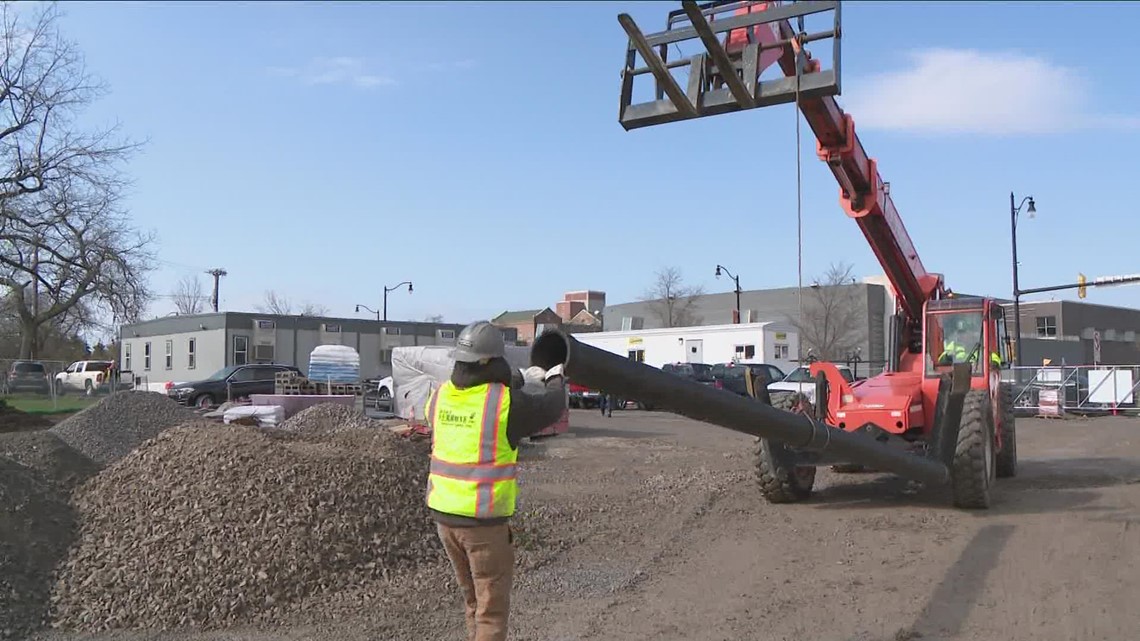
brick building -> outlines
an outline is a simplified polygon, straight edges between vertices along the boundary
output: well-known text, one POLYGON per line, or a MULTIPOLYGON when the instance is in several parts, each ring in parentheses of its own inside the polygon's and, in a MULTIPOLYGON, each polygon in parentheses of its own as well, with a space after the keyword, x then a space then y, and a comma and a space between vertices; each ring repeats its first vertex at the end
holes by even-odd
POLYGON ((605 306, 605 292, 590 290, 583 290, 565 293, 562 300, 558 301, 553 310, 549 307, 534 310, 506 311, 493 319, 492 324, 505 329, 510 328, 516 330, 518 335, 518 344, 529 345, 547 327, 561 327, 571 332, 602 331, 602 311, 605 306))

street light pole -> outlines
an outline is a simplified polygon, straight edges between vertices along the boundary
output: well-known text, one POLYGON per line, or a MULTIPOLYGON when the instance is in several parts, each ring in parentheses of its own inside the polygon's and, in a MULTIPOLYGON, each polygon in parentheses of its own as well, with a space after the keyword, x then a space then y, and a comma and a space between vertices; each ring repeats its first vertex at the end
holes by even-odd
POLYGON ((1022 206, 1028 202, 1027 214, 1032 217, 1036 210, 1033 196, 1027 196, 1022 200, 1020 205, 1015 205, 1015 195, 1011 190, 1010 197, 1010 207, 1012 254, 1012 271, 1014 306, 1014 362, 1017 366, 1022 364, 1021 357, 1020 301, 1021 292, 1019 288, 1017 249, 1017 217, 1022 206))
POLYGON ((736 317, 734 321, 735 325, 741 323, 742 310, 741 309, 741 290, 738 276, 733 275, 728 269, 718 264, 716 268, 715 274, 718 278, 721 275, 722 271, 726 274, 733 280, 735 285, 736 307, 736 317))
POLYGON ((381 320, 381 316, 380 311, 372 309, 364 305, 357 304, 355 307, 355 311, 358 313, 363 309, 370 313, 375 313, 377 321, 381 320))
POLYGON ((387 303, 388 293, 397 289, 406 284, 409 293, 413 292, 413 286, 411 281, 405 281, 391 287, 385 286, 383 296, 383 320, 387 322, 387 303))

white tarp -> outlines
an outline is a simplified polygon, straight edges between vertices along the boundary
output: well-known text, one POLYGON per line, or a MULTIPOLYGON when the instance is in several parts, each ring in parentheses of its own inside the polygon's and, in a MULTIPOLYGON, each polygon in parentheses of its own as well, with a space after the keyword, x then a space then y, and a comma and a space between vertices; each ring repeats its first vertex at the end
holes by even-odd
MULTIPOLYGON (((408 346, 394 348, 392 352, 393 384, 395 388, 393 412, 402 419, 420 422, 424 420, 423 407, 432 392, 449 379, 454 363, 451 353, 454 348, 449 346, 408 346)), ((524 370, 529 366, 529 347, 506 346, 506 359, 513 369, 524 370)))
POLYGON ((261 406, 247 405, 229 407, 223 412, 223 422, 229 424, 233 421, 242 418, 251 417, 256 419, 261 427, 274 427, 281 424, 284 420, 284 407, 277 405, 265 405, 261 406))

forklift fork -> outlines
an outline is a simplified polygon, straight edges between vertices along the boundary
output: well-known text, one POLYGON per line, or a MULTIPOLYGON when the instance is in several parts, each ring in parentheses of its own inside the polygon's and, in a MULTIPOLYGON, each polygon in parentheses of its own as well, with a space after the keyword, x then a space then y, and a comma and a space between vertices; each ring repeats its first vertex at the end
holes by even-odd
POLYGON ((617 16, 629 39, 623 71, 619 120, 625 130, 796 101, 797 97, 811 97, 840 95, 840 13, 838 0, 804 0, 790 3, 737 1, 696 2, 685 0, 680 11, 670 12, 665 31, 645 35, 627 13, 617 16), (832 68, 824 70, 804 47, 804 44, 832 38, 832 68), (655 101, 633 103, 634 80, 643 74, 651 74, 656 82, 655 101), (805 16, 834 10, 833 28, 808 34, 801 29, 805 16), (694 39, 699 40, 705 52, 672 60, 668 56, 669 47, 694 39), (770 64, 780 59, 786 77, 761 81, 760 76, 770 64), (684 90, 672 73, 675 68, 688 69, 688 82, 684 90), (789 20, 798 19, 799 31, 789 20), (645 66, 636 66, 639 54, 645 66))

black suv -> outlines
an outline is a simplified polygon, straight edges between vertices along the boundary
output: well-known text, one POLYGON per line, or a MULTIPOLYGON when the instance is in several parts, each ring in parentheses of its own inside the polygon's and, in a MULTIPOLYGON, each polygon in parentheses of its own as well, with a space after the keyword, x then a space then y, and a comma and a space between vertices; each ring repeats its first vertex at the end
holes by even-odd
POLYGON ((751 369, 754 377, 765 384, 783 380, 786 375, 780 368, 767 364, 743 363, 721 363, 713 366, 711 372, 716 388, 728 390, 743 396, 747 396, 747 390, 745 380, 745 370, 751 369))
POLYGON ((227 400, 235 400, 255 394, 274 394, 276 373, 288 371, 301 375, 300 370, 292 366, 273 364, 247 364, 227 367, 219 370, 206 379, 173 385, 167 389, 167 396, 183 405, 191 405, 203 409, 215 406, 227 400))
POLYGON ((47 371, 43 363, 38 361, 18 360, 12 363, 3 381, 3 392, 7 394, 23 391, 31 391, 46 395, 51 393, 51 386, 47 371))

